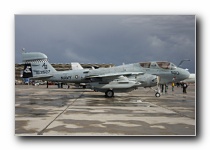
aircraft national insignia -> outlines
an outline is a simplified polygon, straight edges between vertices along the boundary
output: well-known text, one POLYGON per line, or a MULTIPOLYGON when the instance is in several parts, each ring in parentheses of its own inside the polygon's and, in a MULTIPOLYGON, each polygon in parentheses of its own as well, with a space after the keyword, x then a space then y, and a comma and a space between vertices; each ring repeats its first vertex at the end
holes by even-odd
POLYGON ((177 71, 171 71, 172 74, 179 75, 179 72, 177 71))

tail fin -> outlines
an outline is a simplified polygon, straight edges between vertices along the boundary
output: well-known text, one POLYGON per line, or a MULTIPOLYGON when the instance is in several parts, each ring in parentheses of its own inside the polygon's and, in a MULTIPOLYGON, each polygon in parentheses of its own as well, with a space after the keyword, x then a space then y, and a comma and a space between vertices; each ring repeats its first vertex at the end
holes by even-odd
POLYGON ((77 62, 72 62, 71 64, 72 70, 80 70, 85 69, 77 62))
POLYGON ((22 60, 25 64, 23 74, 23 78, 31 77, 34 78, 41 78, 52 77, 52 74, 56 72, 58 72, 51 66, 52 65, 48 62, 47 57, 45 54, 37 52, 31 52, 27 53, 22 53, 23 60, 22 60))
POLYGON ((32 71, 31 64, 26 64, 25 63, 23 72, 22 77, 24 78, 28 78, 33 77, 32 71))

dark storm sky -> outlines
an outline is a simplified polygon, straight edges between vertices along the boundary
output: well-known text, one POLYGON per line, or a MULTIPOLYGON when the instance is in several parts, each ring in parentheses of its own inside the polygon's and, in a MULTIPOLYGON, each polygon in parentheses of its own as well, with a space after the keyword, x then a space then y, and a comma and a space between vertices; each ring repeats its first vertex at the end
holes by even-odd
POLYGON ((191 73, 195 72, 195 15, 159 15, 111 15, 15 15, 15 63, 21 63, 21 49, 25 48, 27 52, 40 52, 44 53, 48 56, 50 63, 67 63, 71 62, 88 63, 112 63, 116 65, 119 65, 123 63, 131 63, 148 61, 161 60, 170 61, 177 65, 183 59, 190 59, 190 62, 186 62, 181 66, 184 68, 188 68, 191 73))

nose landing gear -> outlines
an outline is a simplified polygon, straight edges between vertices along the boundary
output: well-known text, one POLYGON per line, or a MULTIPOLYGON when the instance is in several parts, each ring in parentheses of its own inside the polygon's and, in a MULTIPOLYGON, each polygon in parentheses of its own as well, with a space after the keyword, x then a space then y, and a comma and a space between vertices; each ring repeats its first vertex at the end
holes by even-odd
POLYGON ((160 93, 158 92, 156 92, 155 95, 156 97, 160 97, 160 93))

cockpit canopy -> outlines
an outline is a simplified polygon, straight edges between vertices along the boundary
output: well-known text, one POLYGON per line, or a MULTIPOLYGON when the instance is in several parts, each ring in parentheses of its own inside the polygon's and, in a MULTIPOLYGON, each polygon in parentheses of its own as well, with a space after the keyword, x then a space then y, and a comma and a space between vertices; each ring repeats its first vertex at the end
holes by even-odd
POLYGON ((139 63, 141 67, 146 68, 157 68, 168 69, 172 70, 177 68, 175 64, 174 66, 174 64, 170 62, 163 61, 161 62, 145 62, 139 63))
POLYGON ((142 62, 144 63, 140 63, 140 66, 144 68, 150 68, 151 62, 142 62))

